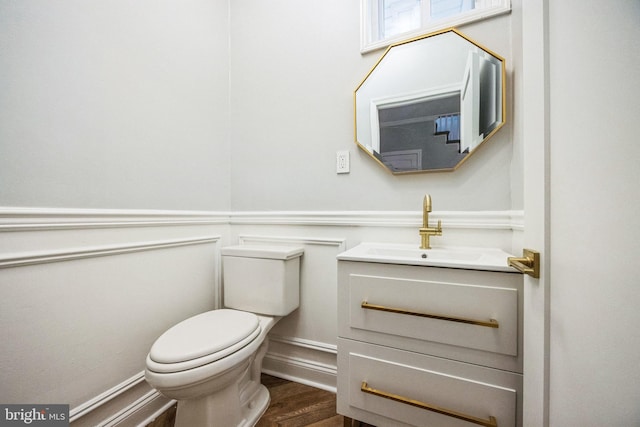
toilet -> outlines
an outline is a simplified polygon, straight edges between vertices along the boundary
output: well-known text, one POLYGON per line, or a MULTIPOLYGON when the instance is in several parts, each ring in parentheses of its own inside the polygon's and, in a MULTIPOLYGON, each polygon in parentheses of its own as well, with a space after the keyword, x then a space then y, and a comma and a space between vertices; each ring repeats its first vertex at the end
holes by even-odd
POLYGON ((300 262, 303 247, 241 245, 222 248, 224 308, 198 314, 173 326, 158 338, 152 346, 147 357, 145 375, 147 382, 165 396, 178 401, 175 427, 220 427, 253 426, 267 409, 270 399, 267 389, 260 381, 262 361, 267 350, 268 341, 266 335, 278 320, 299 307, 300 262))

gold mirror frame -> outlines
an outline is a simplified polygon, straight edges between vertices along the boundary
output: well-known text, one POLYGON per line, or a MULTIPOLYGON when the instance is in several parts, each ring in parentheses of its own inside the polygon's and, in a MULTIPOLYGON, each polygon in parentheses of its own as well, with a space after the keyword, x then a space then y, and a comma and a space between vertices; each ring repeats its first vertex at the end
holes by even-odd
POLYGON ((390 45, 354 91, 354 127, 356 144, 382 166, 393 174, 452 171, 461 166, 481 145, 492 137, 506 123, 506 66, 504 58, 489 50, 453 28, 450 28, 390 45))

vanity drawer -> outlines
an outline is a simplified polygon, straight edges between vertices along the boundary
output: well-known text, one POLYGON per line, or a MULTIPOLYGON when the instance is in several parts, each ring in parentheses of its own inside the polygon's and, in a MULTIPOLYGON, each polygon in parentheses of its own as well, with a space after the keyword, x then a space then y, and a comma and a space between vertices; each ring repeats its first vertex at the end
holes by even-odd
POLYGON ((339 350, 338 369, 340 373, 338 385, 338 413, 376 425, 394 426, 453 427, 479 425, 509 427, 518 426, 519 413, 518 400, 522 385, 521 375, 411 352, 347 340, 338 339, 339 350))
POLYGON ((385 334, 479 350, 510 356, 518 355, 518 290, 513 288, 449 282, 438 280, 423 280, 355 274, 350 274, 348 278, 348 303, 347 324, 350 331, 357 330, 380 334, 385 334))

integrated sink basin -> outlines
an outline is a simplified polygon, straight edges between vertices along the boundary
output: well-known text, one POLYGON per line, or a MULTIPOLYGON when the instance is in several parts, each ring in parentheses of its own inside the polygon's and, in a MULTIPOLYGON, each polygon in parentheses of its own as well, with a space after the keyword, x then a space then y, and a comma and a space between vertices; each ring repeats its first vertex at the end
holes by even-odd
POLYGON ((507 258, 513 255, 496 248, 454 247, 434 247, 430 249, 420 249, 418 245, 377 243, 363 243, 338 255, 336 259, 345 261, 368 262, 393 264, 427 266, 466 269, 514 272, 516 271, 507 265, 507 258))

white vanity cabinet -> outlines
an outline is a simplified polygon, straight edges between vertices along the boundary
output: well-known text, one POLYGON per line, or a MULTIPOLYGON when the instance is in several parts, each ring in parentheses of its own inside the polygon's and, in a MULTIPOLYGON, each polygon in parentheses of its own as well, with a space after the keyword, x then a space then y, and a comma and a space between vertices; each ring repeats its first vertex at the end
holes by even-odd
POLYGON ((338 256, 338 413, 379 427, 396 426, 469 426, 478 425, 508 427, 521 426, 522 414, 522 276, 505 268, 500 271, 462 269, 388 263, 354 261, 338 256))

